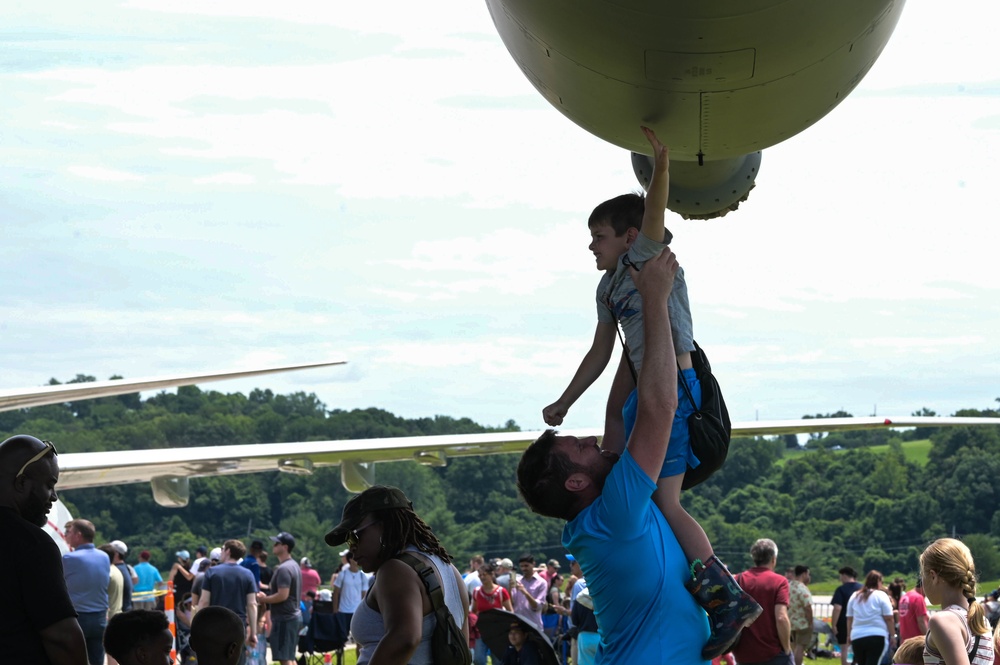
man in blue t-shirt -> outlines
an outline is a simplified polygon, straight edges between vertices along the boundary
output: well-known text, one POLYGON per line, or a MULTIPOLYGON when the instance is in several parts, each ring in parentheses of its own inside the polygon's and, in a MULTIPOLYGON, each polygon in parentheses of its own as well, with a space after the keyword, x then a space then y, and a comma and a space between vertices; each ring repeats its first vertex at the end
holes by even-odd
POLYGON ((534 512, 567 520, 563 533, 563 543, 580 564, 592 599, 601 637, 596 660, 597 665, 616 663, 704 664, 700 653, 710 633, 706 615, 684 587, 689 575, 686 557, 652 497, 666 451, 677 400, 676 364, 666 303, 679 264, 669 247, 631 275, 644 301, 645 360, 638 381, 638 413, 628 446, 621 458, 599 448, 596 438, 580 439, 547 431, 523 455, 518 467, 518 490, 534 512), (623 562, 640 561, 645 568, 642 576, 623 562))
POLYGON ((248 629, 246 635, 246 644, 252 648, 257 644, 256 626, 257 622, 257 603, 256 599, 257 587, 252 573, 237 563, 246 553, 245 545, 240 540, 227 540, 222 547, 220 565, 210 567, 205 574, 203 586, 199 599, 198 610, 210 606, 221 606, 231 610, 238 615, 248 629))

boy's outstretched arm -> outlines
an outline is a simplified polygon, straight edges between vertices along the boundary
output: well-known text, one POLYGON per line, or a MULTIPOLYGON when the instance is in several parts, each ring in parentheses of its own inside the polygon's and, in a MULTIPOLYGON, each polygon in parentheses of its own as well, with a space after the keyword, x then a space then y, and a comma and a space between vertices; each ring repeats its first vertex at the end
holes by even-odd
POLYGON ((653 149, 654 169, 647 192, 641 230, 644 235, 652 240, 662 243, 664 239, 664 212, 667 204, 669 193, 669 148, 660 142, 652 129, 643 126, 641 129, 653 149))
POLYGON ((613 380, 606 409, 605 428, 601 444, 602 449, 621 455, 626 447, 624 418, 622 412, 624 405, 635 385, 626 355, 623 350, 616 375, 613 380))
POLYGON ((591 348, 585 355, 577 371, 558 400, 544 408, 542 413, 545 423, 554 427, 561 425, 569 409, 601 374, 608 364, 616 342, 617 334, 615 324, 598 322, 591 348))

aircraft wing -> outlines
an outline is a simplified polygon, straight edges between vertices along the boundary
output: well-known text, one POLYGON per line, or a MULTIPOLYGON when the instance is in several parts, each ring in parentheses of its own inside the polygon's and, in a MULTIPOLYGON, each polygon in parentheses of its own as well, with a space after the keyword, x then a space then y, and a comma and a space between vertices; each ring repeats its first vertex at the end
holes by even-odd
POLYGON ((344 364, 346 360, 326 362, 278 366, 239 371, 157 377, 127 380, 122 379, 92 382, 54 385, 30 388, 10 389, 0 390, 0 411, 8 411, 17 409, 140 392, 208 382, 225 380, 344 364))
POLYGON ((793 434, 824 433, 855 430, 890 428, 937 427, 1000 425, 1000 419, 977 417, 947 417, 908 416, 904 417, 873 417, 823 418, 792 420, 758 421, 732 423, 732 437, 793 434))
MULTIPOLYGON (((307 474, 320 467, 340 465, 343 485, 351 491, 360 491, 374 483, 374 463, 409 460, 432 466, 445 466, 448 458, 520 452, 540 435, 542 431, 494 433, 258 444, 65 454, 58 456, 61 471, 59 490, 143 482, 151 482, 155 499, 162 505, 183 506, 189 497, 189 478, 279 470, 287 472, 307 474)), ((964 417, 860 418, 813 419, 733 423, 733 437, 822 432, 880 428, 971 426, 1000 426, 1000 419, 964 417)), ((603 432, 595 430, 568 430, 561 433, 582 436, 600 436, 603 432)))

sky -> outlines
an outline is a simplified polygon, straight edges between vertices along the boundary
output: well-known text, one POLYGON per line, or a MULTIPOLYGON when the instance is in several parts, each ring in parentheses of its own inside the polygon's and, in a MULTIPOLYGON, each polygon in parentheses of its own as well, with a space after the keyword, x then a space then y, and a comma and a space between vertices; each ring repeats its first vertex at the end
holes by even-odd
MULTIPOLYGON (((560 395, 590 344, 595 324, 594 291, 598 278, 588 246, 587 216, 597 202, 637 188, 627 153, 586 133, 549 106, 525 79, 501 43, 484 2, 379 3, 153 0, 69 2, 39 1, 0 8, 0 389, 33 386, 77 375, 140 377, 346 358, 348 366, 203 386, 224 391, 314 392, 330 409, 380 407, 406 417, 446 415, 498 426, 513 418, 523 429, 542 428, 541 409, 560 395)), ((713 363, 734 420, 771 420, 844 410, 859 416, 995 407, 1000 393, 1000 228, 994 184, 1000 158, 1000 50, 993 25, 1000 10, 985 0, 958 0, 948 5, 910 1, 881 59, 849 98, 807 131, 765 151, 756 189, 739 211, 717 221, 688 221, 669 215, 674 250, 685 269, 697 338, 713 363)), ((612 367, 569 412, 565 427, 601 427, 612 367)))

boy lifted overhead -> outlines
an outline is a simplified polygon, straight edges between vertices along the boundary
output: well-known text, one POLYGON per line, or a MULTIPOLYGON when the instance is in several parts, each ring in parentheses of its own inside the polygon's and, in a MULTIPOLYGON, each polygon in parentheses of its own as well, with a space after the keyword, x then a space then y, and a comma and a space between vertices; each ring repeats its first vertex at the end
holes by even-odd
MULTIPOLYGON (((570 407, 606 368, 615 346, 618 325, 620 321, 628 351, 623 354, 609 394, 602 448, 620 454, 625 447, 635 422, 637 395, 629 358, 637 375, 642 365, 644 347, 642 301, 629 272, 629 265, 640 269, 643 263, 659 254, 673 239, 663 224, 669 188, 669 151, 648 127, 641 128, 654 151, 654 170, 646 197, 636 194, 621 195, 596 206, 588 221, 592 238, 589 248, 595 255, 597 269, 604 272, 597 289, 598 321, 593 343, 560 399, 543 409, 543 420, 550 426, 560 426, 570 407)), ((710 616, 711 635, 701 655, 708 660, 726 652, 744 627, 761 613, 761 607, 741 589, 727 569, 715 555, 703 528, 681 507, 680 493, 687 466, 696 467, 700 462, 691 450, 687 419, 701 404, 701 388, 692 364, 693 327, 683 270, 678 268, 667 303, 678 370, 689 391, 678 388, 679 403, 673 420, 667 452, 653 498, 691 563, 692 578, 685 585, 710 616)))

